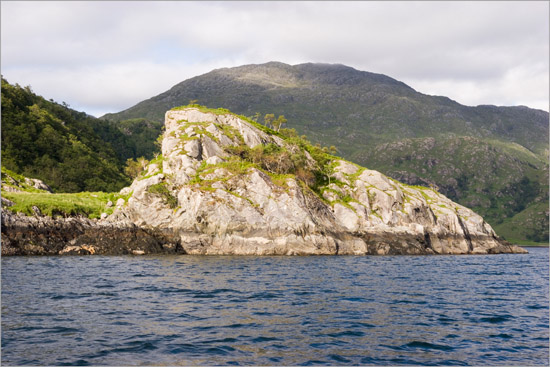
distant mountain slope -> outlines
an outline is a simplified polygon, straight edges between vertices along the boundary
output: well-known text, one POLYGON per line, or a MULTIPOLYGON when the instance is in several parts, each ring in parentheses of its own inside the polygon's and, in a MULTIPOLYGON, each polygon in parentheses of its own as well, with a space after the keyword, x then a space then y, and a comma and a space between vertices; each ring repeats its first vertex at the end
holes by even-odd
MULTIPOLYGON (((430 96, 419 93, 405 84, 387 76, 357 70, 343 65, 305 64, 292 66, 280 63, 272 62, 266 64, 220 69, 183 81, 167 91, 117 114, 109 114, 104 117, 115 122, 139 117, 161 122, 167 109, 195 100, 210 107, 223 107, 251 117, 258 111, 262 117, 265 113, 284 114, 288 121, 288 127, 293 127, 313 141, 336 146, 341 155, 357 163, 382 172, 411 184, 420 183, 435 185, 446 195, 462 204, 472 206, 494 225, 504 224, 531 206, 548 200, 548 112, 522 107, 464 106, 445 97, 430 96)), ((529 217, 536 219, 524 222, 532 239, 548 238, 548 211, 535 210, 529 217)), ((528 240, 525 234, 514 236, 517 231, 506 236, 511 240, 528 240)))

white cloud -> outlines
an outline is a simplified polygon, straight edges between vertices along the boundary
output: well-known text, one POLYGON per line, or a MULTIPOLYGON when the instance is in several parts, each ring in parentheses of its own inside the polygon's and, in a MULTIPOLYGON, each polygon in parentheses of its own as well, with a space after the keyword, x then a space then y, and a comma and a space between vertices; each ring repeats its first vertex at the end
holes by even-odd
POLYGON ((419 91, 428 94, 446 95, 464 104, 527 105, 548 110, 549 3, 543 2, 123 2, 2 2, 2 73, 9 81, 32 85, 34 90, 48 98, 63 100, 92 114, 118 111, 164 91, 183 80, 216 68, 271 61, 280 61, 292 64, 307 62, 328 62, 345 64, 361 70, 382 73, 403 81, 419 91))
POLYGON ((130 107, 143 100, 164 92, 179 82, 204 72, 204 68, 212 69, 225 66, 218 63, 186 65, 177 63, 163 64, 148 62, 124 62, 126 63, 59 69, 53 69, 46 73, 41 70, 33 70, 21 69, 12 71, 11 75, 15 80, 7 79, 13 83, 17 82, 22 85, 31 85, 34 92, 48 99, 52 98, 58 102, 65 101, 73 108, 84 111, 95 116, 101 116, 109 112, 117 112, 130 107))

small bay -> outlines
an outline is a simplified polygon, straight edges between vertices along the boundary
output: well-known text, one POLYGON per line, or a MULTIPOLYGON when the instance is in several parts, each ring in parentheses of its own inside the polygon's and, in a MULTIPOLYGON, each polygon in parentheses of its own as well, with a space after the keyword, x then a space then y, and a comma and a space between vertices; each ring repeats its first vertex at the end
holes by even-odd
POLYGON ((2 365, 485 365, 549 365, 549 248, 529 248, 530 254, 475 256, 322 256, 300 257, 174 256, 3 257, 1 261, 2 283, 2 365))

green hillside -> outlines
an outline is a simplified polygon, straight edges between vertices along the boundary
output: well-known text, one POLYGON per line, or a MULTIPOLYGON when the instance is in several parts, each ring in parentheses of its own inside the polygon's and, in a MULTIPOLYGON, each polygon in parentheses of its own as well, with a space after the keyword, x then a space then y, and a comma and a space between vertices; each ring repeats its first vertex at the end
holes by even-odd
POLYGON ((382 172, 410 184, 433 184, 452 199, 477 210, 509 240, 548 241, 548 211, 530 210, 531 206, 540 207, 540 203, 548 203, 548 112, 522 107, 464 106, 445 97, 430 96, 419 93, 403 83, 384 75, 360 71, 341 65, 313 64, 289 65, 273 62, 265 64, 220 69, 183 81, 167 91, 119 113, 103 116, 108 120, 118 122, 138 118, 161 122, 165 111, 193 100, 213 108, 222 107, 247 116, 263 116, 268 113, 285 116, 288 120, 288 126, 307 136, 310 140, 327 146, 334 145, 342 156, 359 164, 382 172), (525 226, 524 231, 507 231, 506 223, 520 223, 525 226), (519 215, 527 210, 530 215, 519 215))

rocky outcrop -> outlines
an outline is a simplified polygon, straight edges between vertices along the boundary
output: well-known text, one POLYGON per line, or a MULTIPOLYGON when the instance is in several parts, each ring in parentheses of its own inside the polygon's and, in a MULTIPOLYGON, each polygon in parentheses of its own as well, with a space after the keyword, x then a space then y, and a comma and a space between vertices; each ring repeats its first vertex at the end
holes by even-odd
MULTIPOLYGON (((525 251, 498 238, 492 228, 476 213, 455 203, 431 189, 404 185, 379 173, 339 159, 332 160, 327 184, 314 191, 295 176, 272 174, 246 161, 236 159, 230 148, 242 146, 252 150, 259 145, 270 145, 296 155, 299 147, 230 113, 201 112, 197 107, 167 112, 161 159, 150 165, 143 177, 134 181, 131 187, 123 190, 133 193, 126 205, 116 210, 106 221, 132 223, 139 227, 170 233, 184 253, 191 254, 286 255, 330 254, 378 255, 395 254, 461 254, 520 253, 525 251)), ((304 151, 305 167, 314 167, 320 164, 304 151)))
POLYGON ((29 178, 18 175, 13 174, 13 173, 2 168, 2 191, 9 192, 14 192, 29 191, 29 189, 34 189, 35 191, 39 191, 52 192, 51 188, 41 180, 33 178, 29 178))

